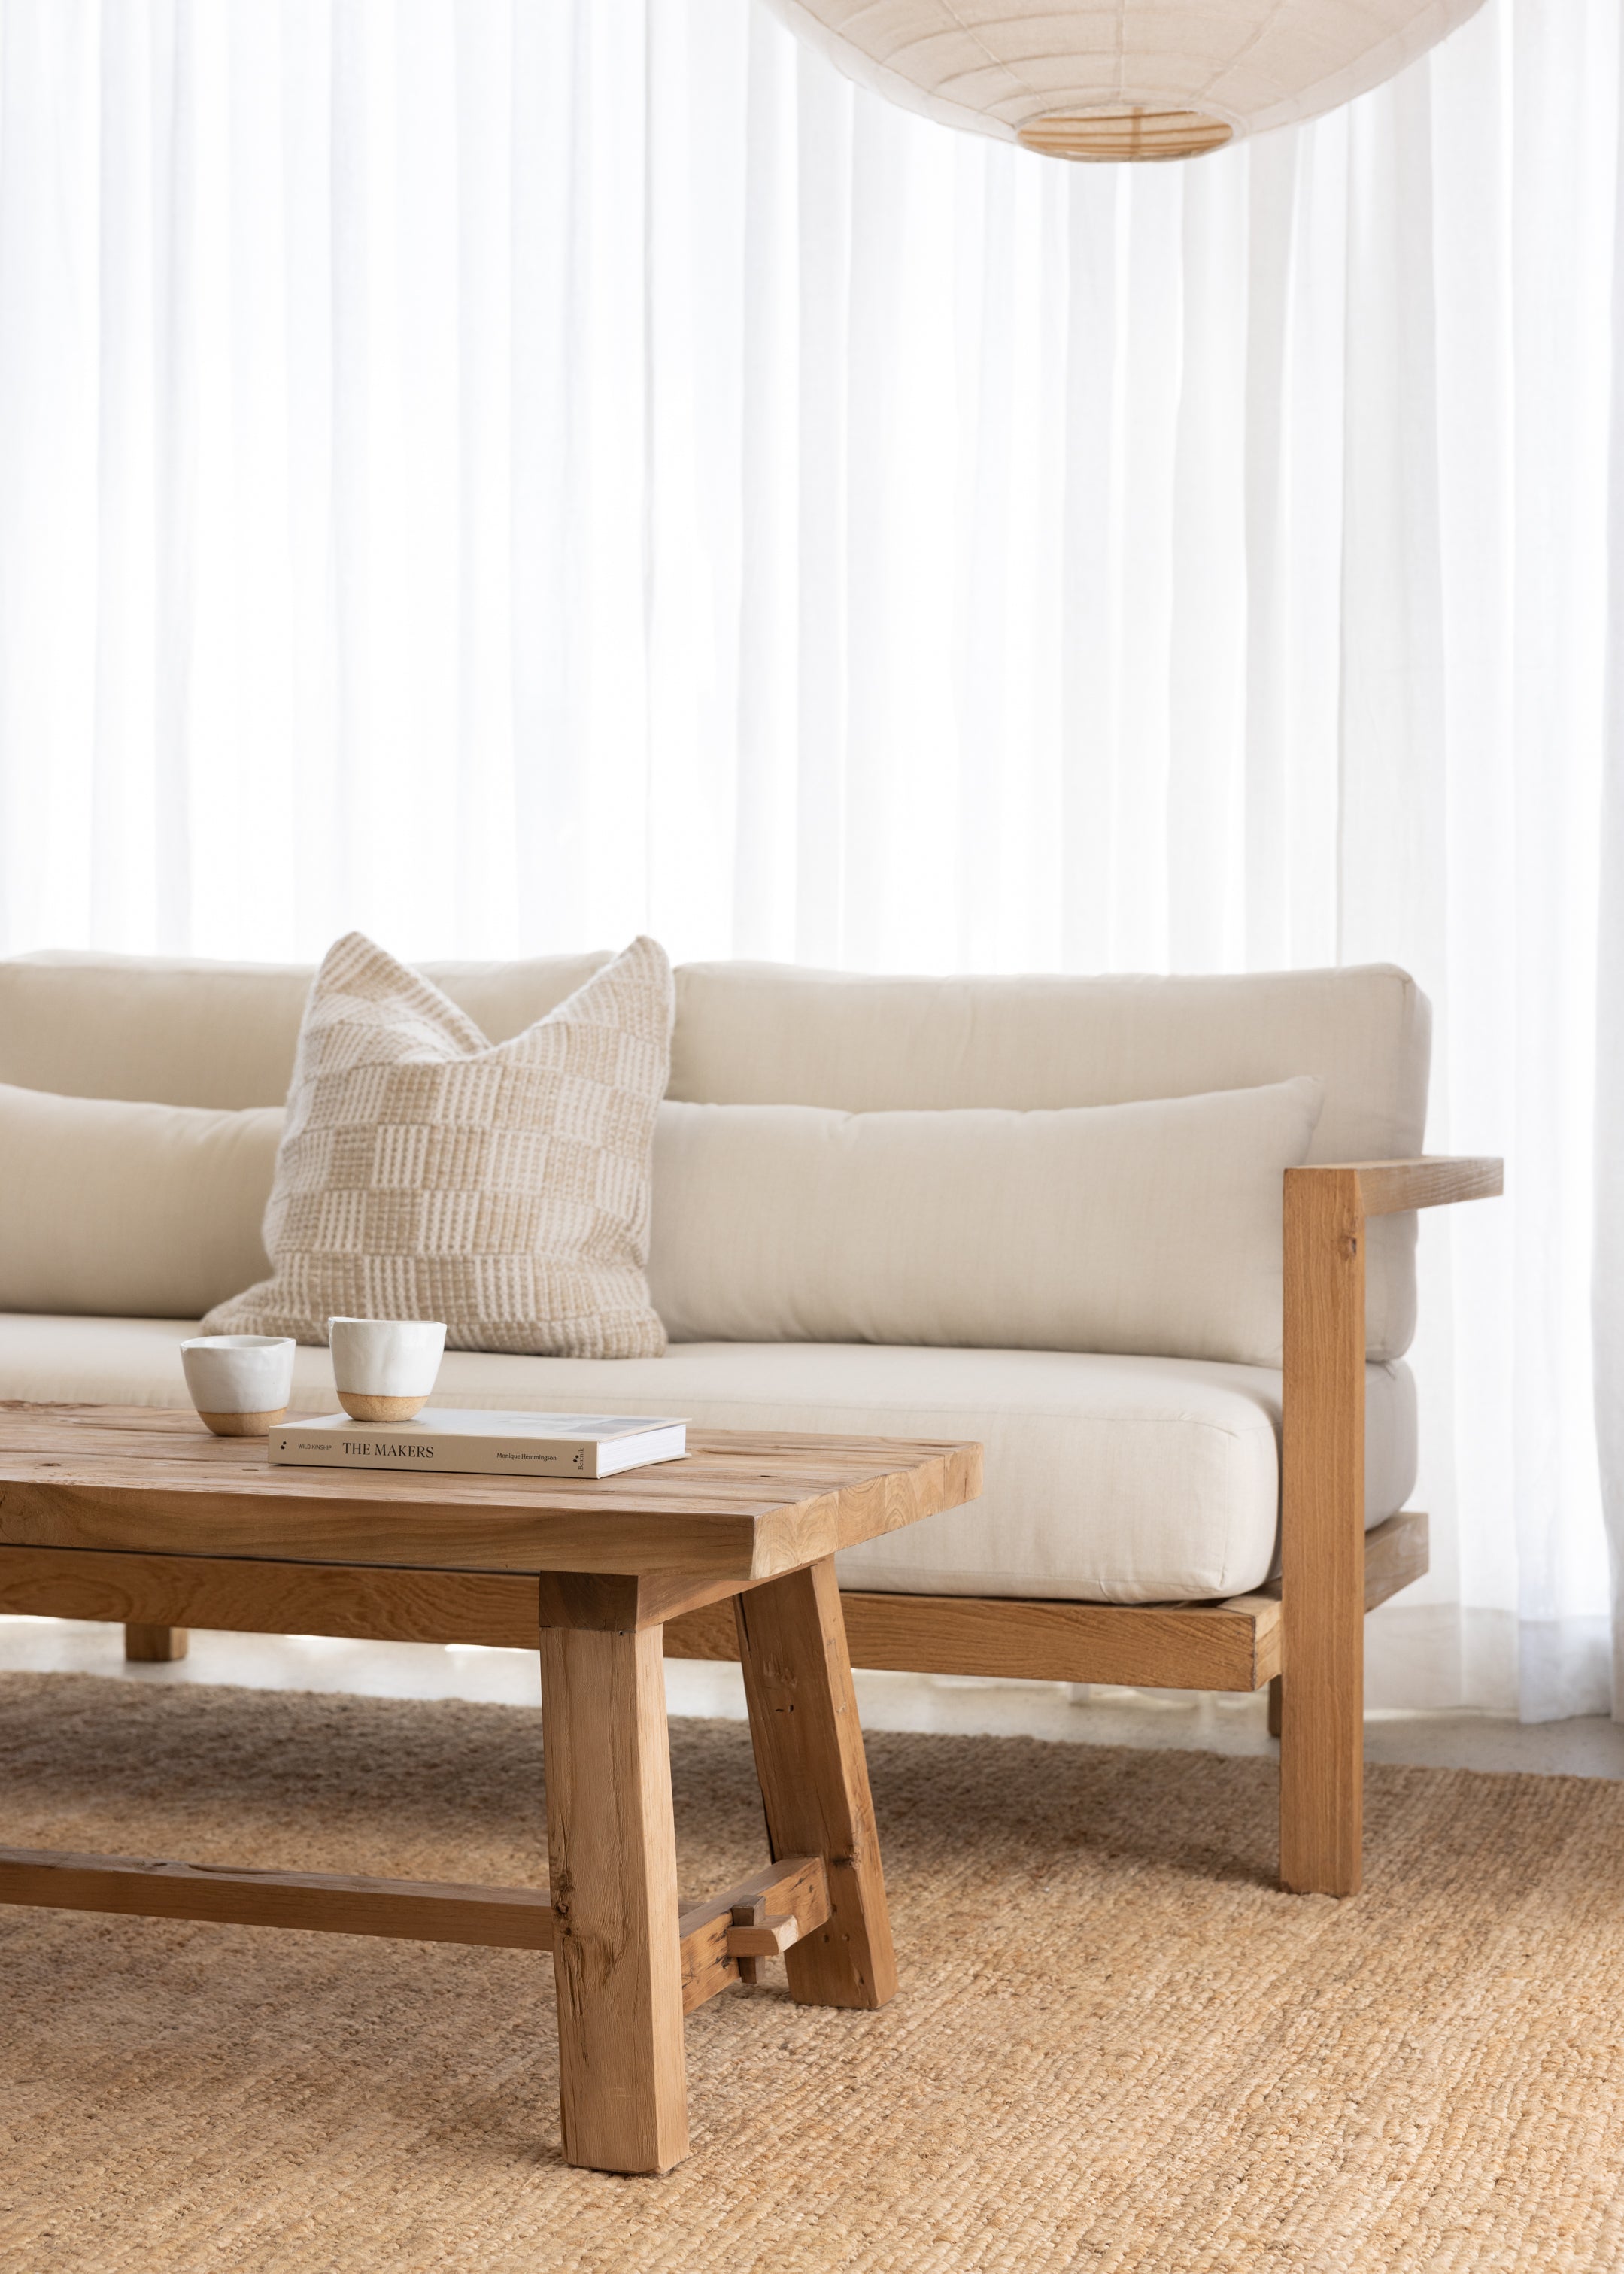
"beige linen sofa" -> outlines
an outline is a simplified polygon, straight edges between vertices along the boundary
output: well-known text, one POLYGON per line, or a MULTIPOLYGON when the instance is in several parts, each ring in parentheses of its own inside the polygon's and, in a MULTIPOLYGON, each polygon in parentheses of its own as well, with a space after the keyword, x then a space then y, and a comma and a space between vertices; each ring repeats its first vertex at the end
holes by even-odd
MULTIPOLYGON (((1414 1329, 1416 1206, 1498 1190, 1495 1163, 1420 1163, 1431 1029, 1425 997, 1393 967, 1218 978, 881 978, 738 962, 679 968, 670 1099, 695 1104, 828 1107, 861 1114, 967 1108, 1041 1110, 1199 1096, 1318 1076, 1325 1099, 1306 1166, 1285 1173, 1282 1367, 1177 1355, 782 1339, 675 1339, 663 1359, 606 1361, 448 1352, 436 1393, 440 1404, 680 1413, 703 1425, 980 1438, 987 1449, 983 1500, 871 1542, 840 1559, 853 1662, 898 1669, 1270 1691, 1273 1725, 1282 1731, 1282 1878, 1289 1886, 1344 1894, 1358 1885, 1364 1611, 1426 1569, 1425 1518, 1404 1510, 1417 1472, 1415 1385, 1402 1358, 1414 1329)), ((56 953, 0 961, 0 1082, 34 1092, 264 1114, 245 1125, 267 1182, 310 970, 56 953)), ((91 1314, 69 1294, 0 1315, 0 1397, 182 1405, 178 1344, 192 1319, 91 1314)), ((425 967, 493 1041, 511 1035, 566 998, 604 957, 425 967)), ((662 1255, 661 1222, 682 1217, 681 1159, 657 1144, 652 1286, 666 1318, 693 1307, 662 1255)), ((666 1630, 670 1654, 732 1656, 731 1622, 704 1611, 666 1630)), ((315 1412, 334 1400, 327 1352, 299 1351, 294 1403, 315 1412)))

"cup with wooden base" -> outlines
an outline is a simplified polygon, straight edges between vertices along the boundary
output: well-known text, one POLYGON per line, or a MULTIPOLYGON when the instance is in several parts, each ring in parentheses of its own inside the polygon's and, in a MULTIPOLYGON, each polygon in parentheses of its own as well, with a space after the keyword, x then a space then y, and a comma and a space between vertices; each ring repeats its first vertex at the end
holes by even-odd
POLYGON ((411 1419, 432 1396, 443 1352, 446 1331, 444 1322, 391 1321, 333 1317, 327 1321, 339 1404, 352 1419, 371 1424, 399 1423, 411 1419))
POLYGON ((180 1344, 187 1389, 201 1419, 212 1433, 224 1436, 262 1436, 284 1419, 291 1391, 296 1343, 289 1337, 229 1335, 192 1338, 180 1344))

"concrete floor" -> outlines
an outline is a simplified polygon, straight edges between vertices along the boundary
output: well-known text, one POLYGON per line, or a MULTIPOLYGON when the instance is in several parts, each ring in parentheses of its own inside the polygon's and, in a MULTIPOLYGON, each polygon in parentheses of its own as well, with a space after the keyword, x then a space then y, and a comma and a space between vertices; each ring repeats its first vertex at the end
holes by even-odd
MULTIPOLYGON (((146 1682, 202 1683, 536 1705, 539 1695, 535 1660, 527 1653, 468 1646, 350 1642, 312 1637, 278 1638, 195 1631, 185 1660, 169 1665, 126 1665, 121 1628, 91 1623, 0 1615, 0 1670, 78 1671, 146 1682)), ((1265 1755, 1274 1750, 1265 1726, 1265 1696, 1154 1691, 858 1672, 859 1709, 866 1728, 1030 1736, 1043 1740, 1265 1755)), ((1375 1762, 1624 1778, 1624 1725, 1596 1717, 1528 1726, 1486 1713, 1386 1713, 1366 1718, 1366 1758, 1375 1762)), ((673 1715, 744 1716, 742 1686, 735 1666, 666 1661, 668 1704, 673 1715)))

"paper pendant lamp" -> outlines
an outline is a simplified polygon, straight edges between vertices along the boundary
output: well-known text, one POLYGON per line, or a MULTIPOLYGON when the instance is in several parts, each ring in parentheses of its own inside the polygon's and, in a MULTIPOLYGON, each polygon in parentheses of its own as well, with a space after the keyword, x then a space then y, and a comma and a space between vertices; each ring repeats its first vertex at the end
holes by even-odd
POLYGON ((1400 70, 1473 13, 1482 0, 768 0, 778 14, 857 82, 941 122, 1019 143, 1045 154, 1083 160, 1161 159, 1195 156, 1238 138, 1311 117, 1353 99, 1400 70))

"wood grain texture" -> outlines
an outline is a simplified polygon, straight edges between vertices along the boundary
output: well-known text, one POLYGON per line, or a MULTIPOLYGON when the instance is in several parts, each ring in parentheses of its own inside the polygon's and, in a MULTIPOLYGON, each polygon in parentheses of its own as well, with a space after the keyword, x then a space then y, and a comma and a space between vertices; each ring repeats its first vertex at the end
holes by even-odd
MULTIPOLYGON (((0 1849, 0 1903, 402 1939, 553 1953, 554 1929, 550 1892, 487 1886, 390 1880, 362 1876, 241 1869, 103 1855, 0 1849)), ((736 1910, 769 1919, 789 1914, 804 1933, 828 1917, 826 1872, 822 1859, 801 1857, 767 1866, 744 1881, 681 1913, 678 1924, 684 2012, 690 2012, 744 1977, 728 1947, 736 1910)))
MULTIPOLYGON (((851 1665, 866 1668, 1026 1679, 1250 1691, 1269 1679, 1280 1662, 1281 1604, 1268 1593, 1195 1606, 1120 1606, 1008 1599, 843 1593, 841 1598, 851 1665)), ((668 1656, 728 1660, 740 1655, 736 1623, 726 1605, 675 1618, 665 1630, 665 1649, 668 1656)))
MULTIPOLYGON (((1365 1572, 1364 1608, 1368 1613, 1427 1572, 1429 1567, 1429 1518, 1424 1511, 1404 1510, 1365 1531, 1365 1572)), ((1270 1581, 1265 1592, 1278 1600, 1282 1592, 1282 1580, 1270 1581)))
POLYGON ((0 1610, 79 1619, 170 1623, 174 1626, 261 1633, 310 1633, 351 1638, 483 1644, 536 1649, 539 1640, 538 1581, 533 1576, 426 1570, 0 1546, 0 1610))
POLYGON ((776 1916, 763 1911, 763 1916, 746 1921, 735 1916, 728 1930, 726 1940, 727 1954, 741 1964, 753 1964, 761 1958, 783 1955, 801 1937, 802 1928, 794 1916, 776 1916))
POLYGON ((970 1443, 778 1433, 693 1432, 689 1458, 598 1480, 434 1476, 270 1466, 264 1448, 207 1435, 191 1412, 10 1404, 0 1405, 0 1543, 477 1570, 667 1573, 741 1582, 779 1573, 975 1497, 981 1489, 981 1447, 970 1443))
POLYGON ((740 1587, 737 1580, 694 1579, 677 1572, 635 1575, 550 1572, 538 1576, 541 1624, 587 1629, 630 1630, 657 1626, 693 1609, 719 1602, 725 1606, 740 1587))
POLYGON ((1282 1585, 1283 1666, 1281 1775, 1281 1878, 1288 1889, 1343 1895, 1356 1894, 1361 1883, 1365 1577, 1365 1228, 1357 1169, 1286 1171, 1284 1201, 1282 1585))
POLYGON ((757 1960, 754 1954, 742 1952, 738 1948, 735 1931, 745 1926, 756 1926, 764 1923, 767 1916, 765 1902, 758 1897, 753 1901, 733 1905, 730 1909, 731 1924, 726 1939, 726 1955, 736 1962, 740 1981, 754 1984, 759 1978, 757 1960))
POLYGON ((1406 1510, 1365 1532, 1365 1577, 1364 1608, 1367 1613, 1426 1574, 1430 1567, 1429 1520, 1425 1512, 1406 1510))
MULTIPOLYGON (((851 1665, 872 1669, 1250 1692, 1278 1678, 1282 1621, 1279 1581, 1256 1594, 1199 1605, 1118 1606, 1014 1599, 841 1593, 851 1665)), ((1428 1569, 1428 1519, 1424 1512, 1406 1510, 1365 1533, 1366 1611, 1423 1576, 1428 1569)), ((737 1626, 729 1604, 724 1602, 673 1619, 664 1630, 666 1656, 716 1660, 738 1659, 737 1626)))
POLYGON ((737 1913, 793 1914, 805 1933, 823 1925, 830 1916, 826 1865, 822 1856, 798 1856, 769 1864, 748 1879, 682 1913, 680 1920, 683 2007, 688 2014, 736 1981, 755 1979, 754 1961, 735 1959, 728 1950, 728 1939, 737 1913))
POLYGON ((832 1558, 739 1595, 734 1608, 755 1755, 772 1856, 820 1855, 828 1871, 829 1918, 803 1936, 785 1956, 791 1994, 800 2003, 873 2009, 887 2001, 896 1988, 896 1967, 875 1819, 832 1558))
POLYGON ((1336 1178, 1351 1172, 1358 1177, 1360 1201, 1365 1216, 1380 1215, 1501 1195, 1503 1189, 1503 1162, 1499 1157, 1427 1156, 1394 1161, 1325 1164, 1288 1171, 1288 1178, 1336 1178))
POLYGON ((110 1913, 545 1951, 553 1947, 553 1914, 545 1891, 381 1879, 352 1876, 237 1869, 106 1856, 0 1849, 0 1902, 110 1913))
POLYGON ((760 1897, 749 1901, 736 1903, 730 1908, 731 1924, 726 1940, 726 1954, 736 1962, 741 1982, 754 1984, 758 1980, 758 1965, 755 1954, 741 1952, 737 1946, 735 1929, 763 1924, 767 1916, 765 1902, 760 1897))
POLYGON ((172 1663, 184 1660, 189 1651, 188 1628, 164 1623, 124 1623, 124 1659, 130 1663, 172 1663))
POLYGON ((541 1634, 543 1724, 564 2150, 571 2165, 626 2173, 666 2171, 688 2152, 681 2028, 684 2005, 670 1768, 658 1630, 632 1632, 550 1629, 541 1634))

